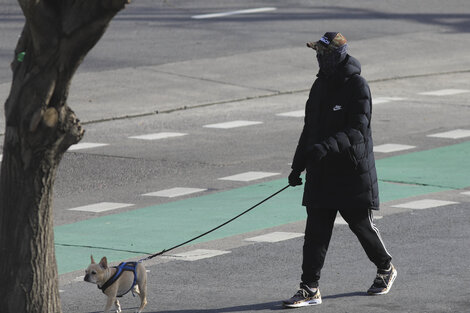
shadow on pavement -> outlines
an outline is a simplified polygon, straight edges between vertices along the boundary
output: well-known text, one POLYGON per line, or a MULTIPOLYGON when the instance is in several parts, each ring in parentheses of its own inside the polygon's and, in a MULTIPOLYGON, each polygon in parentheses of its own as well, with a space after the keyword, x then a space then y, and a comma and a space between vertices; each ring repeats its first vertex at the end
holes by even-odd
POLYGON ((249 312, 265 310, 269 310, 273 311, 278 310, 283 310, 283 308, 280 301, 274 301, 276 302, 271 302, 256 304, 228 307, 224 308, 206 309, 196 309, 176 310, 166 311, 148 312, 151 313, 213 313, 236 312, 249 312))
POLYGON ((340 294, 324 296, 322 296, 322 299, 333 299, 349 297, 364 296, 370 296, 365 292, 361 291, 357 291, 357 292, 344 293, 340 294))
MULTIPOLYGON (((273 301, 275 302, 270 302, 237 306, 223 308, 207 309, 191 309, 177 310, 149 311, 146 313, 215 313, 246 312, 250 312, 266 310, 274 311, 281 310, 285 310, 282 305, 280 301, 273 301)), ((366 292, 360 291, 355 292, 345 293, 325 296, 321 299, 332 299, 352 297, 363 296, 368 296, 366 292)), ((99 313, 97 312, 89 312, 92 313, 99 313)), ((136 310, 139 307, 135 307, 136 310)))

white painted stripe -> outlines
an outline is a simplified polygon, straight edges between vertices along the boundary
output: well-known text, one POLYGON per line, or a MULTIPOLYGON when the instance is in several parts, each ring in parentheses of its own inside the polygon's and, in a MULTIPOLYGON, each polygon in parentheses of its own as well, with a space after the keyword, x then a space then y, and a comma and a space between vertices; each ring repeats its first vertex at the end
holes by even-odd
POLYGON ((398 144, 381 144, 383 145, 374 146, 373 151, 376 152, 384 153, 388 153, 406 150, 415 148, 415 146, 406 145, 398 144))
POLYGON ((245 14, 249 14, 267 12, 274 11, 278 9, 274 7, 262 7, 264 8, 259 8, 240 10, 224 12, 207 14, 197 15, 191 16, 192 19, 208 19, 213 18, 224 17, 234 15, 245 14))
POLYGON ((134 136, 128 137, 132 139, 152 140, 166 139, 167 138, 178 137, 188 135, 185 133, 165 132, 159 132, 161 133, 148 134, 144 135, 134 136))
POLYGON ((113 210, 126 207, 133 206, 134 204, 121 203, 101 202, 102 203, 98 203, 90 205, 84 206, 68 209, 68 210, 72 211, 76 211, 91 212, 98 213, 106 211, 113 210))
POLYGON ((414 209, 425 209, 438 207, 443 206, 454 204, 457 204, 458 202, 429 199, 425 199, 421 200, 419 200, 391 206, 394 207, 401 208, 414 209))
POLYGON ((202 127, 210 128, 214 128, 227 129, 241 127, 249 126, 254 125, 261 124, 264 122, 256 121, 250 121, 239 120, 235 121, 228 122, 213 124, 205 125, 202 127))
POLYGON ((237 181, 241 181, 246 182, 260 179, 277 175, 280 175, 280 173, 260 172, 252 171, 254 172, 248 172, 235 175, 222 178, 219 178, 219 180, 237 181))
POLYGON ((428 137, 445 138, 454 139, 458 139, 468 137, 470 137, 470 130, 461 129, 458 129, 450 131, 429 135, 428 136, 428 137))
POLYGON ((245 241, 260 242, 269 242, 271 243, 283 241, 287 240, 304 236, 304 234, 302 233, 282 232, 273 232, 267 234, 249 238, 245 239, 245 241))
POLYGON ((304 117, 305 115, 305 110, 299 110, 297 111, 293 111, 282 113, 276 114, 277 116, 294 117, 304 117))
POLYGON ((174 259, 186 261, 194 261, 213 257, 230 253, 232 252, 230 251, 213 250, 203 249, 198 249, 190 251, 171 255, 163 256, 163 258, 172 259, 174 259))
POLYGON ((373 98, 373 104, 379 104, 388 103, 394 101, 399 101, 406 100, 406 98, 394 97, 375 97, 377 98, 373 98))
MULTIPOLYGON (((335 220, 335 224, 338 225, 348 225, 346 221, 341 216, 337 216, 335 220)), ((374 216, 374 219, 377 220, 381 219, 384 217, 382 216, 374 216)))
POLYGON ((2 153, 1 155, 0 153, 0 161, 2 161, 3 157, 2 153))
POLYGON ((98 143, 89 143, 85 142, 83 143, 79 143, 71 146, 68 150, 69 151, 73 151, 77 150, 94 148, 99 147, 106 146, 110 144, 98 143))
POLYGON ((64 293, 66 291, 64 290, 59 289, 59 293, 64 293))
POLYGON ((348 225, 348 224, 341 216, 337 216, 334 223, 337 225, 348 225))
POLYGON ((79 276, 73 279, 72 282, 77 282, 84 281, 85 276, 83 275, 84 276, 79 276))
POLYGON ((470 191, 466 191, 468 192, 462 192, 461 194, 465 195, 469 195, 470 197, 470 191))
POLYGON ((422 92, 418 94, 422 95, 439 96, 457 95, 456 94, 468 93, 470 90, 456 89, 442 89, 440 90, 433 91, 427 92, 422 92))
POLYGON ((206 189, 192 188, 177 187, 169 189, 154 192, 143 194, 143 196, 151 196, 164 197, 168 197, 170 198, 182 196, 204 191, 208 189, 206 189))
POLYGON ((370 210, 369 208, 369 221, 372 228, 376 233, 386 253, 391 257, 392 257, 391 255, 386 248, 386 247, 383 241, 378 228, 376 226, 373 221, 374 219, 373 214, 373 210, 370 210))

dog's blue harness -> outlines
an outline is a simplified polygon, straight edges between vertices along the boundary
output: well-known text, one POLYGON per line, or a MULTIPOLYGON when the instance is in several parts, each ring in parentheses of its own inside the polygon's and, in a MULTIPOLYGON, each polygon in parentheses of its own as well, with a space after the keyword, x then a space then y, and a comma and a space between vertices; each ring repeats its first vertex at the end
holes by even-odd
MULTIPOLYGON (((123 262, 116 266, 112 267, 117 269, 116 273, 102 286, 98 286, 98 288, 102 290, 103 294, 104 293, 106 289, 114 283, 121 275, 124 271, 130 271, 134 273, 134 279, 132 285, 129 290, 128 290, 124 293, 120 295, 117 295, 117 297, 121 297, 123 296, 133 289, 136 284, 137 280, 137 274, 136 269, 138 262, 123 262)), ((133 296, 135 296, 134 294, 133 292, 133 296)))

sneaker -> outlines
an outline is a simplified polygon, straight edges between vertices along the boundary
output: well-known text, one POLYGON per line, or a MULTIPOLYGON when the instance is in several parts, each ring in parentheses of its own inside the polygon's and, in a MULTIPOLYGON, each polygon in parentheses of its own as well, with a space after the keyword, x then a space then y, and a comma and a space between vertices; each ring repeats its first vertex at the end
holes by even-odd
POLYGON ((283 301, 284 307, 291 308, 295 308, 308 306, 317 305, 322 303, 321 296, 319 288, 309 288, 306 284, 301 283, 300 288, 294 296, 289 299, 283 301))
POLYGON ((370 295, 380 295, 387 294, 390 290, 393 284, 393 283, 397 276, 397 271, 391 263, 389 270, 384 270, 378 269, 376 277, 372 285, 367 292, 370 295))

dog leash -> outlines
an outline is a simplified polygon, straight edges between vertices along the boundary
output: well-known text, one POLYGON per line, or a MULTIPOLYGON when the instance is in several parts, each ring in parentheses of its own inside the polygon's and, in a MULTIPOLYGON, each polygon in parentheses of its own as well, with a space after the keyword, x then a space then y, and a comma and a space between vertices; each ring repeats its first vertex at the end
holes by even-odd
POLYGON ((198 239, 209 234, 226 225, 247 213, 268 200, 280 193, 289 187, 291 185, 287 185, 281 189, 266 198, 243 212, 234 217, 229 220, 210 230, 193 238, 182 243, 174 246, 168 249, 165 249, 159 252, 139 260, 138 262, 142 262, 153 258, 161 255, 198 239))

